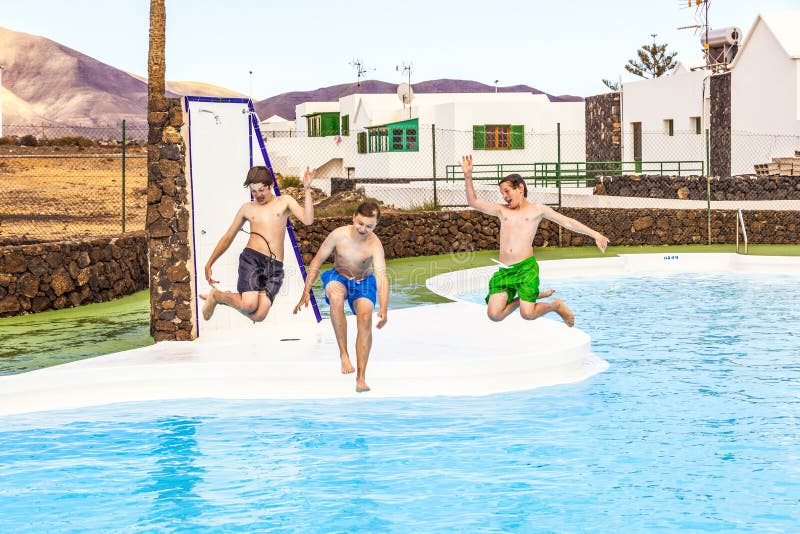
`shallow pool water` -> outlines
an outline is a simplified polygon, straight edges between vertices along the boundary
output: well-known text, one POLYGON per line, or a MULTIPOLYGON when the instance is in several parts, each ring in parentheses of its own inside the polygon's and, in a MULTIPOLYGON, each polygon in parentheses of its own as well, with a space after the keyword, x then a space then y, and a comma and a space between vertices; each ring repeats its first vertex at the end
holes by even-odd
POLYGON ((681 275, 546 281, 575 311, 578 327, 592 334, 594 351, 611 363, 609 370, 581 383, 485 397, 382 400, 366 397, 353 400, 294 402, 238 402, 205 400, 143 403, 0 418, 0 532, 125 531, 469 532, 796 531, 800 519, 800 312, 795 304, 800 278, 743 274, 681 275))

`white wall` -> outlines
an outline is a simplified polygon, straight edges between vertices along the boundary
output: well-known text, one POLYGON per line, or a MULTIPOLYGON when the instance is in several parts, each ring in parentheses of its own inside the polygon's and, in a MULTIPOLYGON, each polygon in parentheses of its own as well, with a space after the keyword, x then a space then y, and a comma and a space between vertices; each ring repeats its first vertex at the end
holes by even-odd
POLYGON ((445 166, 457 164, 463 154, 475 153, 476 161, 489 164, 531 163, 556 160, 556 124, 561 122, 562 138, 562 161, 583 161, 585 157, 584 102, 551 103, 546 96, 523 93, 441 94, 416 94, 411 107, 411 116, 419 121, 419 152, 392 152, 357 154, 357 134, 366 127, 409 119, 407 111, 396 95, 350 95, 339 100, 335 109, 332 103, 308 103, 297 106, 297 138, 267 138, 267 146, 275 171, 287 175, 300 175, 305 166, 321 167, 332 159, 340 159, 342 164, 328 166, 330 173, 340 172, 339 176, 346 177, 348 167, 354 167, 353 178, 430 178, 433 173, 433 142, 430 125, 436 125, 436 173, 439 178, 445 177, 445 166), (521 124, 525 126, 525 148, 521 150, 473 151, 472 129, 475 124, 521 124), (350 134, 337 143, 335 137, 307 138, 305 119, 298 118, 303 114, 321 111, 338 111, 341 116, 349 115, 350 134))
POLYGON ((624 161, 633 161, 633 122, 640 122, 642 126, 642 157, 643 161, 705 160, 705 137, 703 133, 697 135, 690 117, 702 117, 701 133, 707 128, 708 117, 704 110, 708 97, 707 70, 690 71, 683 63, 679 63, 669 76, 626 83, 622 84, 623 156, 624 161), (672 118, 674 135, 670 137, 666 131, 664 121, 672 118))
POLYGON ((751 31, 746 43, 734 63, 731 76, 732 112, 732 174, 754 173, 753 164, 769 162, 772 158, 793 156, 796 149, 800 149, 800 140, 791 136, 800 136, 800 60, 790 58, 765 21, 759 18, 751 31))

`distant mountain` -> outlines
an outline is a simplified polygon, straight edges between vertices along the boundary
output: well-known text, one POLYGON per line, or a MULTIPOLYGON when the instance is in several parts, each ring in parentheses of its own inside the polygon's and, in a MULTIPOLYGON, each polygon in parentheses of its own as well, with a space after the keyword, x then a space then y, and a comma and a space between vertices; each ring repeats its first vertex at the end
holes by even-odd
MULTIPOLYGON (((96 60, 84 54, 46 38, 14 31, 0 27, 0 63, 2 67, 3 126, 38 125, 83 127, 118 126, 123 118, 133 127, 146 125, 147 86, 145 78, 131 74, 96 60)), ((321 88, 313 91, 289 92, 256 102, 255 107, 259 117, 266 118, 275 115, 291 120, 295 118, 295 106, 304 102, 336 101, 341 97, 356 93, 359 89, 354 82, 321 88)), ((412 88, 418 93, 482 93, 495 91, 495 87, 473 81, 442 79, 415 83, 412 88)), ((204 96, 245 97, 241 93, 201 82, 167 82, 168 97, 186 94, 204 96)), ((397 84, 373 80, 361 82, 360 93, 396 93, 397 84)), ((499 92, 527 92, 542 94, 540 90, 523 85, 497 88, 499 92)), ((565 95, 548 95, 551 101, 582 101, 580 97, 565 95)), ((15 133, 8 127, 4 133, 15 133)))
MULTIPOLYGON (((92 127, 118 125, 124 118, 132 127, 146 125, 147 89, 146 79, 120 70, 46 38, 10 30, 0 27, 0 63, 2 67, 3 125, 35 125, 92 127)), ((205 96, 245 96, 234 91, 200 82, 167 82, 168 95, 189 94, 205 96)))
MULTIPOLYGON (((325 102, 336 101, 342 97, 354 94, 360 90, 354 83, 326 87, 311 91, 289 92, 259 101, 254 104, 258 116, 263 119, 276 114, 288 120, 295 120, 295 106, 307 102, 325 102)), ((416 93, 489 93, 495 91, 495 87, 478 82, 465 80, 441 79, 419 82, 411 85, 416 93)), ((567 95, 554 96, 525 85, 517 85, 497 88, 497 92, 527 92, 535 94, 546 94, 552 102, 583 101, 582 97, 567 95)), ((392 94, 396 92, 398 84, 374 80, 361 81, 360 93, 385 94, 392 94)))

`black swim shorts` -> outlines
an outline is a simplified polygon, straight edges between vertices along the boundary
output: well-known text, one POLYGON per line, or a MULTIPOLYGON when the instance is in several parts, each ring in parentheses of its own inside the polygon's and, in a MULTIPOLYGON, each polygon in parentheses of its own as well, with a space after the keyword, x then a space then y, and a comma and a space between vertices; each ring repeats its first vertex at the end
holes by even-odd
POLYGON ((252 291, 264 291, 272 303, 282 284, 284 276, 283 263, 251 248, 244 248, 239 258, 237 290, 240 294, 252 291))

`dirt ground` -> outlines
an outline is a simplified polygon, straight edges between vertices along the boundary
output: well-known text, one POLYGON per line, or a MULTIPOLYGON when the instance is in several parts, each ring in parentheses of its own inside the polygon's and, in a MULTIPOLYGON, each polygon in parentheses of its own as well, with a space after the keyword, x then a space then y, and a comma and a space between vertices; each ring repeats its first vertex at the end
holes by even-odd
MULTIPOLYGON (((70 239, 82 239, 123 232, 123 195, 122 160, 119 147, 81 149, 77 147, 18 147, 0 146, 0 245, 21 244, 70 239)), ((147 170, 146 147, 129 147, 126 154, 125 173, 125 231, 144 230, 147 202, 147 170)), ((367 198, 359 191, 345 192, 329 197, 318 189, 313 189, 316 217, 344 215, 352 214, 354 207, 367 198)), ((304 194, 300 188, 287 188, 283 191, 302 202, 304 194)), ((383 212, 394 211, 386 205, 383 212)))
MULTIPOLYGON (((122 160, 119 148, 98 149, 94 148, 81 150, 77 148, 51 147, 24 148, 4 146, 0 153, 0 243, 31 242, 90 237, 122 232, 123 183, 122 160)), ((146 150, 142 147, 129 147, 126 154, 125 175, 125 231, 143 229, 146 209, 146 150)))

